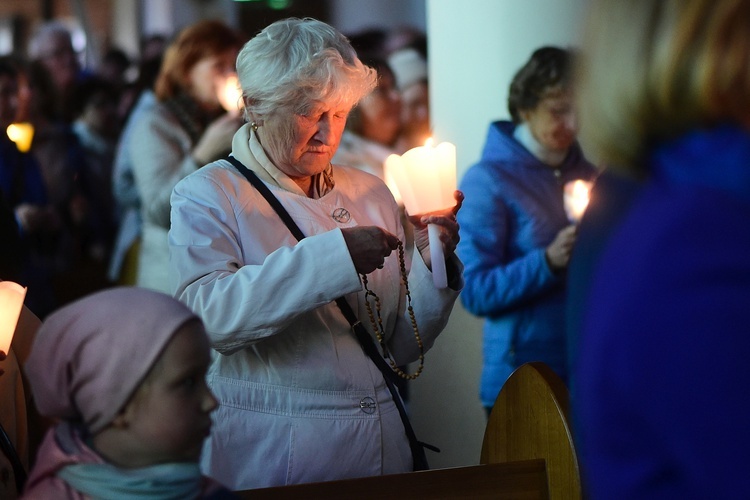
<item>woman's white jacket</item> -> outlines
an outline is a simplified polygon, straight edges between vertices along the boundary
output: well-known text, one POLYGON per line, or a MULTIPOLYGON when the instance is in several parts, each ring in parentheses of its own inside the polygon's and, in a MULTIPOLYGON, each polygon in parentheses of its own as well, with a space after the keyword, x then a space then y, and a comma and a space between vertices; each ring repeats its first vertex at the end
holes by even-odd
MULTIPOLYGON (((380 372, 364 353, 334 300, 343 295, 371 333, 363 288, 340 229, 360 225, 377 225, 403 238, 398 207, 385 184, 375 176, 347 167, 334 166, 335 188, 316 200, 280 186, 279 171, 269 174, 267 157, 248 145, 249 127, 243 126, 234 138, 233 155, 260 175, 307 237, 299 243, 258 191, 226 160, 215 161, 179 182, 171 198, 170 267, 175 295, 202 316, 215 351, 207 381, 220 402, 202 458, 203 471, 233 489, 242 489, 411 471, 411 454, 399 415, 380 372)), ((369 286, 380 298, 382 319, 390 352, 399 366, 416 360, 419 352, 407 310, 407 301, 401 279, 396 251, 385 262, 384 268, 368 275, 369 286)), ((430 272, 416 250, 413 263, 405 257, 413 308, 426 351, 446 324, 459 291, 434 288, 430 272)), ((460 273, 462 266, 456 258, 453 267, 460 273)))

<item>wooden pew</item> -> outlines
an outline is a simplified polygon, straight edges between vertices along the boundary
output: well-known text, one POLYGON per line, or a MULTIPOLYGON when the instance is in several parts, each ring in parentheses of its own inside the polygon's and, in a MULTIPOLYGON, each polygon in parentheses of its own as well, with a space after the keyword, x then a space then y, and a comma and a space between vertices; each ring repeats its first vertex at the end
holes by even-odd
POLYGON ((568 391, 560 379, 544 363, 527 363, 518 368, 505 383, 497 399, 486 428, 479 465, 343 480, 266 488, 236 492, 241 498, 274 500, 297 499, 386 499, 395 498, 416 499, 570 499, 577 500, 581 498, 581 485, 576 454, 568 419, 568 391))
POLYGON ((240 497, 250 500, 280 500, 319 499, 334 500, 355 499, 359 500, 400 498, 412 500, 457 499, 544 499, 548 499, 546 466, 543 459, 440 469, 400 474, 257 489, 237 492, 240 497))
POLYGON ((569 396, 567 388, 559 377, 545 363, 534 362, 521 365, 507 380, 497 398, 486 427, 480 459, 480 463, 494 463, 543 458, 546 462, 550 499, 580 499, 582 488, 578 461, 569 420, 569 396))

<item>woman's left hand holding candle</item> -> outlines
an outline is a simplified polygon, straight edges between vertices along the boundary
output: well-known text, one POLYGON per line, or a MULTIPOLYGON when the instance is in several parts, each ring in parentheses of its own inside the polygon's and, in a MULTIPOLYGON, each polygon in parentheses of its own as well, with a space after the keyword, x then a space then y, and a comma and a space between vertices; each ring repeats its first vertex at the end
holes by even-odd
POLYGON ((409 215, 409 219, 415 228, 414 240, 415 246, 422 256, 423 259, 428 268, 432 269, 429 235, 428 234, 428 225, 435 225, 439 230, 439 239, 442 244, 444 257, 447 259, 453 254, 459 241, 459 226, 456 220, 456 215, 460 209, 464 199, 462 191, 456 190, 453 194, 457 204, 453 207, 445 210, 425 214, 409 215))

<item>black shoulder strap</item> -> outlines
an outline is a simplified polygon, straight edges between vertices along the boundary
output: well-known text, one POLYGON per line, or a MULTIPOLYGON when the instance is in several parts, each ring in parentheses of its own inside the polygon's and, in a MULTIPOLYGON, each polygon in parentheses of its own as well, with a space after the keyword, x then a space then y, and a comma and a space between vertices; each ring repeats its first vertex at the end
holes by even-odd
POLYGON ((227 160, 231 162, 263 196, 280 217, 298 241, 306 237, 283 206, 266 185, 258 176, 238 160, 232 156, 228 156, 227 160))
MULTIPOLYGON (((362 349, 371 359, 383 375, 384 379, 399 412, 412 451, 414 470, 428 470, 427 462, 423 447, 427 446, 435 451, 440 451, 434 447, 418 441, 411 425, 394 381, 395 374, 380 354, 371 337, 359 320, 349 304, 343 296, 336 299, 336 303, 351 326, 362 349)), ((231 155, 226 158, 235 166, 260 193, 276 212, 298 241, 302 240, 305 236, 284 207, 257 175, 231 155)))

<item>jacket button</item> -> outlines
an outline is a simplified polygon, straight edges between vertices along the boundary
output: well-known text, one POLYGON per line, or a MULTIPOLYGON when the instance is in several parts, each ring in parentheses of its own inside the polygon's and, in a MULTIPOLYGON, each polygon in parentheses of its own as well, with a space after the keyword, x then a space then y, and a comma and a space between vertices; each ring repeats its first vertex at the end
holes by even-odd
POLYGON ((359 405, 360 409, 367 414, 371 414, 375 412, 376 407, 376 403, 374 399, 370 397, 365 397, 360 400, 359 405))

